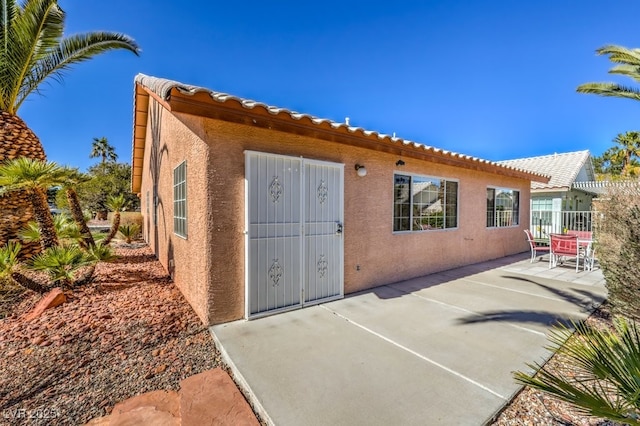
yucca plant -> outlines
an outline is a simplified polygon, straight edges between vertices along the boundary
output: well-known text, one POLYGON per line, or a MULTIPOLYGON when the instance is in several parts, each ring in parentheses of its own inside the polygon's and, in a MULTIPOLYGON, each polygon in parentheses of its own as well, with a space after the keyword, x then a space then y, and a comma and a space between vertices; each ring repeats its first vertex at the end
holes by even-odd
POLYGON ((566 357, 567 363, 572 369, 571 373, 552 373, 539 364, 527 364, 531 368, 537 370, 537 374, 531 375, 521 372, 514 373, 516 381, 554 396, 575 406, 578 411, 589 416, 600 417, 630 425, 640 425, 640 336, 635 323, 619 317, 614 322, 615 330, 599 329, 583 324, 571 324, 576 330, 574 336, 572 330, 565 326, 557 326, 550 335, 549 339, 552 344, 547 348, 566 357))
POLYGON ((131 243, 133 239, 137 238, 140 232, 140 225, 133 223, 119 226, 118 230, 120 235, 124 238, 126 243, 129 244, 131 243))
POLYGON ((95 261, 92 259, 76 245, 62 247, 64 246, 51 247, 34 257, 30 262, 28 267, 33 270, 46 272, 54 284, 58 284, 64 287, 72 287, 76 279, 77 272, 82 268, 92 265, 95 261))

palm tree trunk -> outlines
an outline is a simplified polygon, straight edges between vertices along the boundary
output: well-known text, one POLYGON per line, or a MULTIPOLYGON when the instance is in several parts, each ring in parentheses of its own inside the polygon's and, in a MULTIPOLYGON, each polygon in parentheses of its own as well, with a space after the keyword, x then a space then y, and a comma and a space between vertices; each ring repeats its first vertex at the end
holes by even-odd
POLYGON ((18 272, 11 272, 11 278, 17 283, 21 286, 25 288, 36 292, 42 294, 46 293, 49 289, 37 282, 18 272))
POLYGON ((93 265, 89 266, 86 272, 77 280, 73 283, 73 286, 81 286, 87 284, 92 281, 96 266, 94 263, 93 265))
POLYGON ((46 200, 46 195, 44 191, 38 188, 37 188, 29 192, 29 198, 33 206, 35 218, 40 228, 41 234, 40 242, 43 250, 52 247, 58 246, 59 243, 54 224, 53 219, 46 200))
POLYGON ((119 211, 115 211, 114 213, 112 226, 109 233, 105 239, 103 240, 102 245, 108 245, 114 237, 118 231, 119 226, 121 218, 120 212, 119 211))
MULTIPOLYGON (((21 157, 26 157, 45 161, 46 157, 41 143, 38 138, 29 128, 21 118, 5 111, 0 111, 0 162, 21 157)), ((11 240, 16 240, 19 232, 29 221, 33 220, 33 209, 25 191, 15 191, 0 198, 0 246, 11 240)), ((24 243, 21 252, 21 257, 29 257, 38 253, 40 246, 36 243, 24 243)))
POLYGON ((69 206, 72 216, 77 224, 83 237, 83 243, 85 247, 95 247, 95 242, 89 228, 88 227, 83 215, 78 198, 77 193, 73 188, 67 187, 66 190, 66 194, 69 206))

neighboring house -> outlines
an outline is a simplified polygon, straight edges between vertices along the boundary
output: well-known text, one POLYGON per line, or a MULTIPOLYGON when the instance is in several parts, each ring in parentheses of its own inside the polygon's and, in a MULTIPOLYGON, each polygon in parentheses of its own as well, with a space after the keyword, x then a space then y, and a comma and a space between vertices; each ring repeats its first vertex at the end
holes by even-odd
POLYGON ((528 250, 523 231, 529 224, 529 211, 518 206, 529 204, 530 180, 547 182, 546 176, 423 145, 336 122, 168 80, 139 75, 135 79, 135 90, 132 187, 140 195, 144 220, 143 236, 205 325, 245 318, 252 318, 340 298, 343 294, 528 250), (497 204, 513 218, 508 223, 500 220, 497 204))
POLYGON ((550 179, 547 183, 531 181, 531 228, 536 237, 544 237, 551 232, 561 232, 565 229, 586 230, 591 230, 591 216, 592 200, 598 193, 594 190, 595 174, 589 150, 580 151, 517 159, 497 162, 501 164, 548 175, 550 179))

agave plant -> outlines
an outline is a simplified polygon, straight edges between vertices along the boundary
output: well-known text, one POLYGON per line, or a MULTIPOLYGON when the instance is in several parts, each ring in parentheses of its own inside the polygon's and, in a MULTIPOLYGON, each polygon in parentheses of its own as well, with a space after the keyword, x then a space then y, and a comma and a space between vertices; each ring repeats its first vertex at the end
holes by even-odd
POLYGON ((118 230, 120 235, 124 238, 126 243, 129 244, 139 235, 140 231, 140 225, 133 223, 132 224, 124 225, 119 226, 118 230))
POLYGON ((38 271, 43 271, 47 273, 54 284, 58 284, 64 287, 72 287, 76 279, 76 275, 80 269, 92 265, 95 261, 76 245, 51 247, 34 257, 29 264, 29 268, 38 271))
POLYGON ((577 410, 587 415, 604 418, 630 425, 640 425, 640 335, 635 323, 621 318, 614 321, 615 330, 597 329, 584 324, 572 324, 576 331, 571 340, 572 329, 559 325, 551 334, 549 339, 552 344, 548 349, 556 351, 567 357, 568 363, 574 370, 572 374, 552 373, 539 364, 528 364, 529 367, 539 371, 534 376, 519 371, 514 374, 516 381, 554 396, 575 406, 577 410))

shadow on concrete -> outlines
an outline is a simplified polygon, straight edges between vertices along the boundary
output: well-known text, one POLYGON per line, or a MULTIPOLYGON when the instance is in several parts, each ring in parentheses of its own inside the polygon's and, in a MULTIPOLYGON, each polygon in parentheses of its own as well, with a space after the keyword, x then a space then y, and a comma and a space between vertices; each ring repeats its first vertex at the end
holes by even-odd
POLYGON ((528 258, 528 251, 518 254, 455 268, 422 276, 407 279, 400 281, 345 295, 345 298, 353 297, 368 293, 372 293, 381 299, 390 299, 404 296, 412 292, 426 289, 492 270, 503 267, 528 258), (388 291, 384 288, 395 290, 396 291, 388 291))
MULTIPOLYGON (((568 315, 562 317, 555 313, 546 311, 512 310, 501 310, 499 311, 478 312, 459 319, 459 324, 470 324, 486 322, 514 322, 524 324, 540 324, 545 326, 558 325, 571 326, 571 321, 575 319, 568 315)), ((500 277, 529 282, 546 290, 560 299, 578 307, 581 313, 590 313, 598 307, 606 298, 596 293, 585 290, 571 288, 570 290, 582 296, 582 298, 568 291, 538 282, 528 278, 509 275, 503 275, 500 277)))
POLYGON ((565 318, 549 312, 543 311, 537 311, 517 310, 509 311, 505 310, 503 311, 494 311, 476 314, 465 317, 458 320, 459 324, 472 324, 488 322, 503 322, 527 324, 540 324, 546 326, 550 326, 560 324, 570 327, 572 318, 565 318))

